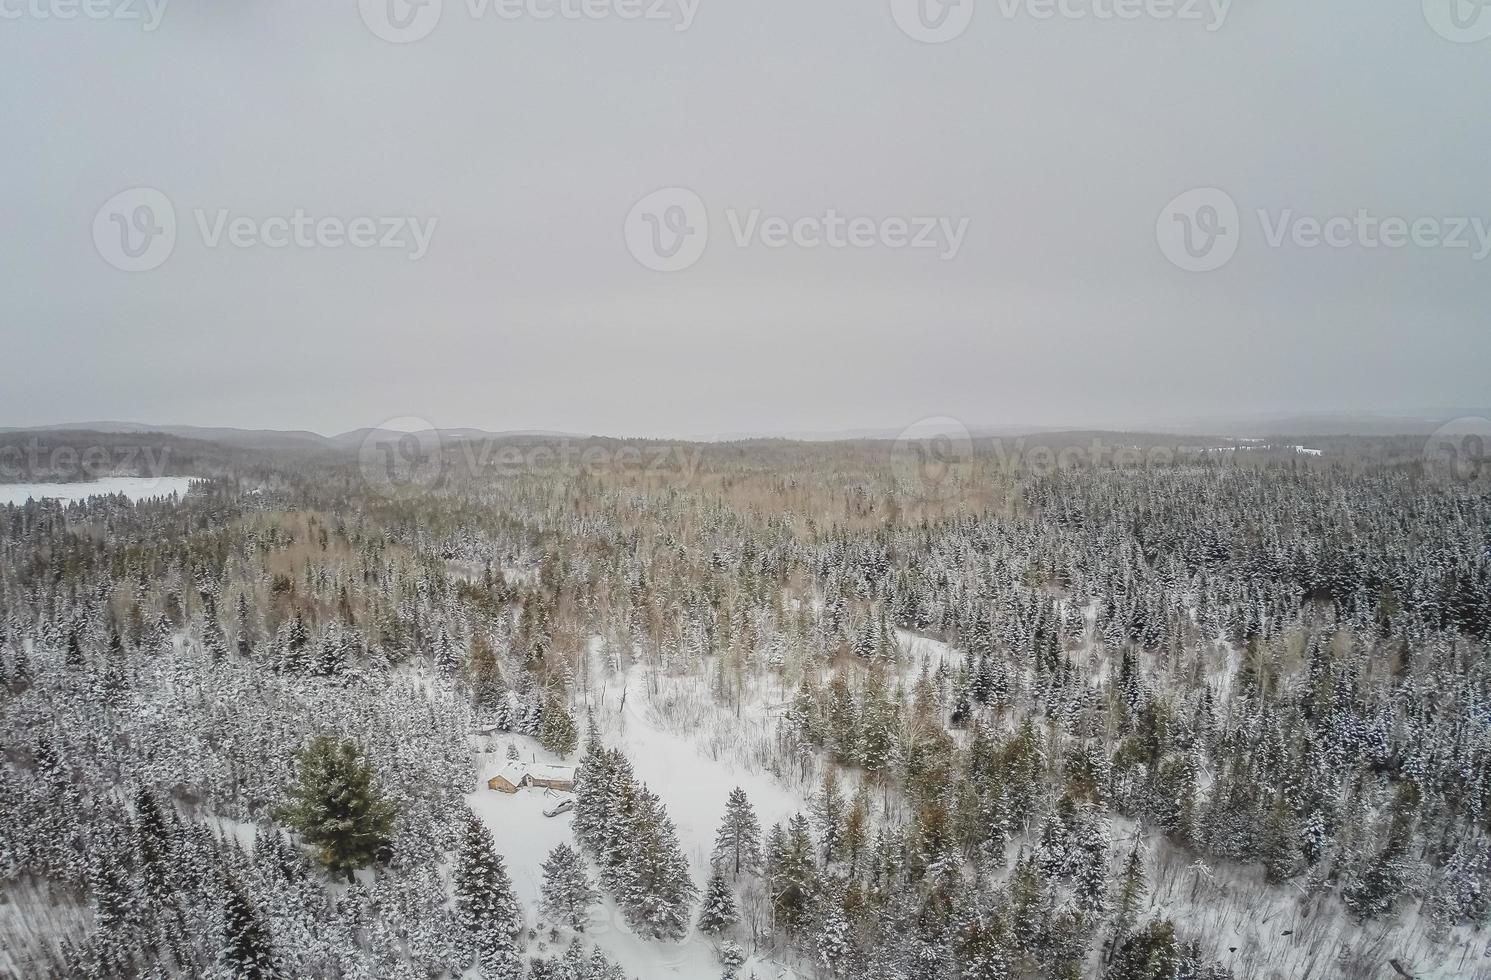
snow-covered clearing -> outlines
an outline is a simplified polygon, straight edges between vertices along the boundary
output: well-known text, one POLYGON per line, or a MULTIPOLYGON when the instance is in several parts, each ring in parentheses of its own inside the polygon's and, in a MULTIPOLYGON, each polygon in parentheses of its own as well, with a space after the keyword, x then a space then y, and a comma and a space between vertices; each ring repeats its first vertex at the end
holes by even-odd
POLYGON ((965 663, 965 653, 940 640, 897 627, 895 631, 897 643, 903 651, 902 678, 912 684, 923 673, 934 674, 945 665, 949 671, 955 671, 965 663))
MULTIPOLYGON (((714 837, 731 790, 739 785, 751 800, 764 830, 807 808, 807 799, 792 792, 767 771, 752 771, 728 757, 711 758, 701 744, 711 725, 696 725, 696 737, 670 730, 660 719, 641 666, 633 666, 626 674, 614 676, 594 696, 596 718, 607 744, 621 748, 632 762, 637 777, 663 800, 674 823, 695 882, 702 891, 709 874, 714 837)), ((466 797, 473 810, 486 822, 507 862, 520 900, 533 925, 542 883, 541 863, 559 842, 574 845, 569 812, 549 819, 542 813, 568 794, 528 788, 511 795, 486 789, 486 778, 502 767, 508 742, 517 745, 523 762, 575 764, 575 758, 562 760, 541 748, 535 740, 518 735, 492 735, 493 750, 479 755, 478 790, 466 797)), ((645 940, 633 934, 612 901, 606 897, 592 912, 584 939, 599 946, 631 976, 640 978, 671 977, 705 980, 721 975, 714 939, 694 931, 679 944, 645 940)), ((739 975, 787 980, 797 976, 787 965, 756 955, 741 970, 739 975)), ((658 689, 665 692, 672 685, 695 686, 693 679, 661 678, 658 689)), ((732 937, 752 953, 748 929, 738 924, 732 937)))

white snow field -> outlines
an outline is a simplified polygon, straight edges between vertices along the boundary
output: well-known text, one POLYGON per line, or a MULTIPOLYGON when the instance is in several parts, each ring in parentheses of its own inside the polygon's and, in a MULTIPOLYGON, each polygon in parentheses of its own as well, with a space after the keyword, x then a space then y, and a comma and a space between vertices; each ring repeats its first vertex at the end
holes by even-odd
POLYGON ((73 502, 96 496, 122 494, 132 501, 137 501, 186 494, 190 484, 197 477, 185 476, 164 477, 107 477, 88 482, 64 483, 30 483, 0 484, 0 506, 7 504, 23 505, 29 500, 53 499, 65 502, 73 502))
MULTIPOLYGON (((663 729, 650 709, 643 667, 633 666, 624 677, 627 694, 624 712, 620 708, 623 678, 618 677, 591 696, 600 703, 596 715, 607 745, 623 748, 638 778, 662 799, 675 825, 696 886, 702 891, 708 879, 715 832, 723 816, 729 791, 739 785, 749 797, 765 833, 771 825, 807 808, 807 800, 793 794, 767 772, 749 772, 729 761, 706 758, 695 740, 663 729)), ((480 789, 466 797, 473 810, 487 823, 507 864, 530 925, 535 923, 542 879, 541 866, 550 849, 561 842, 576 846, 570 827, 572 813, 546 818, 542 812, 567 795, 526 787, 514 795, 486 789, 486 779, 502 767, 508 742, 516 744, 524 762, 575 764, 579 755, 561 761, 529 738, 499 733, 491 736, 494 751, 482 754, 478 773, 480 789)), ((593 911, 582 941, 598 945, 632 977, 713 980, 722 974, 713 938, 694 931, 680 943, 657 942, 634 935, 608 896, 593 911)), ((754 969, 760 980, 790 980, 802 976, 785 963, 753 956, 738 974, 747 978, 754 969)), ((731 935, 749 953, 753 952, 747 927, 741 922, 731 935)), ((559 952, 568 944, 571 933, 562 929, 559 952)))

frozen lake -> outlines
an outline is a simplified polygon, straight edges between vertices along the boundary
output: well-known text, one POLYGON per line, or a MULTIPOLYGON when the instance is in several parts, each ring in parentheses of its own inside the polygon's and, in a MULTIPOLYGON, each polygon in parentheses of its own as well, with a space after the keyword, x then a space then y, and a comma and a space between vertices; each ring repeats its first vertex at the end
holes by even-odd
POLYGON ((195 477, 186 476, 154 477, 108 477, 89 482, 65 483, 28 483, 0 484, 0 506, 7 504, 23 504, 29 499, 51 498, 69 502, 100 495, 123 494, 133 501, 186 493, 189 484, 195 477))

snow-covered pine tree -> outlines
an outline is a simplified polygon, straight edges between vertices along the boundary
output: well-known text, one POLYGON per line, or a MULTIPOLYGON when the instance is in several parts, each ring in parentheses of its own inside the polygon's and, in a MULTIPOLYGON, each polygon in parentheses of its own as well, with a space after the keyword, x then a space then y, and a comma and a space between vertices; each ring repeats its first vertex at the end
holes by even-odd
POLYGON ((1108 875, 1108 850, 1110 834, 1107 818, 1085 810, 1081 813, 1073 851, 1075 890, 1074 899, 1079 910, 1090 916, 1100 916, 1107 909, 1108 875))
POLYGON ((837 858, 847 804, 840 789, 836 765, 825 766, 819 793, 812 800, 812 811, 822 844, 822 862, 825 867, 837 858))
POLYGON ((266 925, 238 882, 230 877, 225 884, 226 897, 223 910, 221 951, 219 964, 227 980, 275 980, 281 975, 266 925))
POLYGON ((839 903, 834 903, 827 913, 817 934, 815 943, 818 961, 828 972, 830 976, 841 976, 850 962, 854 947, 851 928, 839 903))
POLYGON ((630 847, 624 870, 617 880, 617 897, 630 924, 645 936, 677 941, 687 934, 691 917, 691 907, 699 891, 690 878, 688 864, 678 842, 676 830, 660 800, 644 786, 637 791, 636 806, 630 822, 630 847))
POLYGON ((561 842, 551 850, 542 865, 541 912, 549 922, 583 932, 590 907, 599 897, 591 883, 581 856, 567 844, 561 842))
POLYGON ((698 925, 702 932, 713 934, 719 933, 735 923, 740 917, 732 889, 722 867, 717 863, 713 868, 702 902, 698 925))
POLYGON ((796 931, 806 923, 819 889, 819 879, 816 866, 816 849, 807 818, 801 814, 795 814, 784 831, 779 824, 773 827, 768 844, 766 880, 778 921, 790 931, 796 931))
POLYGON ((482 974, 485 980, 517 980, 523 973, 522 951, 520 938, 524 926, 523 915, 504 862, 485 826, 469 811, 464 817, 464 825, 453 878, 457 919, 474 941, 482 974))
POLYGON ((1137 841, 1129 854, 1118 884, 1113 917, 1115 932, 1120 935, 1131 929, 1136 919, 1147 889, 1147 884, 1142 857, 1137 841))
POLYGON ((252 617, 246 593, 240 592, 238 597, 236 613, 235 636, 236 649, 239 656, 248 659, 253 655, 253 636, 252 617))
POLYGON ((554 698, 549 698, 542 712, 541 729, 538 736, 541 744, 550 751, 562 757, 574 752, 578 739, 578 733, 573 719, 560 701, 554 698))
POLYGON ((754 873, 760 870, 761 854, 761 828, 753 808, 743 789, 736 786, 729 795, 724 816, 716 836, 713 857, 714 861, 725 863, 733 876, 737 877, 742 873, 754 873))

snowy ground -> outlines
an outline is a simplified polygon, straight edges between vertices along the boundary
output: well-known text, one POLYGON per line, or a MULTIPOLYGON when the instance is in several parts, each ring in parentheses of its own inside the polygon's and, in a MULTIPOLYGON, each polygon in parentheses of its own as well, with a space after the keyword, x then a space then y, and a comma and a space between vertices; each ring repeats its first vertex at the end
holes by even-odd
POLYGON ((909 684, 915 683, 924 670, 930 675, 934 675, 944 666, 953 673, 964 664, 965 653, 940 640, 907 630, 895 628, 896 642, 903 652, 901 678, 909 684))
MULTIPOLYGON (((638 777, 663 800, 678 831, 679 839, 701 893, 708 877, 713 842, 730 790, 740 785, 752 801, 764 831, 806 807, 806 800, 792 793, 769 774, 747 771, 729 761, 706 758, 695 739, 667 731, 650 708, 640 667, 634 667, 625 678, 626 704, 621 710, 622 677, 609 682, 598 718, 607 744, 624 749, 638 777)), ((560 760, 526 737, 494 735, 494 751, 480 756, 480 789, 466 798, 474 811, 487 823, 506 862, 532 925, 538 904, 542 860, 558 842, 574 844, 570 813, 547 819, 542 813, 565 795, 526 788, 513 795, 487 790, 485 778, 502 766, 508 741, 516 743, 524 761, 576 763, 576 758, 560 760)), ((629 975, 647 980, 668 977, 709 980, 721 975, 714 939, 694 932, 679 944, 647 941, 633 934, 609 898, 594 909, 584 938, 605 950, 629 975)), ((753 957, 739 973, 748 977, 753 969, 762 980, 790 980, 797 975, 785 964, 753 957)), ((751 953, 749 934, 739 925, 733 938, 751 953)))

